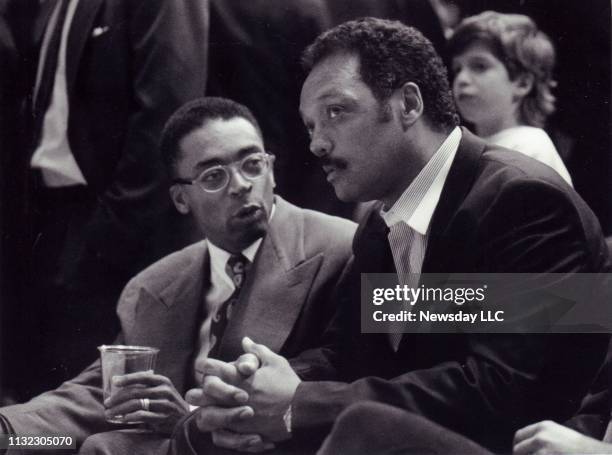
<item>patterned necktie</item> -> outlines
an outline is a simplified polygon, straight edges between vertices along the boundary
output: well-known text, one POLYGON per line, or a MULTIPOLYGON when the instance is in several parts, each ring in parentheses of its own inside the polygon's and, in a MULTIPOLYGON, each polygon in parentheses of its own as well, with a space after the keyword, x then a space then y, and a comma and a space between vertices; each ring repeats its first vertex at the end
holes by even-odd
POLYGON ((225 269, 226 273, 231 279, 235 287, 234 292, 217 310, 211 321, 210 336, 210 344, 211 348, 209 352, 209 357, 217 357, 220 342, 231 315, 234 306, 238 300, 242 286, 246 277, 246 273, 249 263, 248 259, 243 254, 231 255, 227 262, 225 269))

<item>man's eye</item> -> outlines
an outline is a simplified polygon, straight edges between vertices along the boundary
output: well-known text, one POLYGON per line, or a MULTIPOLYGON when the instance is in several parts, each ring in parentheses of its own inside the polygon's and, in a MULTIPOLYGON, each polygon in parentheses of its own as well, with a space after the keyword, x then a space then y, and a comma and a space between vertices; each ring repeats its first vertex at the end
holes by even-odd
POLYGON ((330 119, 334 119, 335 118, 341 114, 343 110, 341 107, 337 106, 331 106, 327 108, 327 114, 330 119))
POLYGON ((247 159, 243 164, 243 169, 247 171, 256 171, 262 169, 264 166, 264 159, 261 157, 254 157, 247 159))
POLYGON ((224 177, 224 171, 220 169, 213 169, 215 170, 211 170, 204 173, 200 176, 200 180, 204 182, 214 182, 222 180, 224 177))

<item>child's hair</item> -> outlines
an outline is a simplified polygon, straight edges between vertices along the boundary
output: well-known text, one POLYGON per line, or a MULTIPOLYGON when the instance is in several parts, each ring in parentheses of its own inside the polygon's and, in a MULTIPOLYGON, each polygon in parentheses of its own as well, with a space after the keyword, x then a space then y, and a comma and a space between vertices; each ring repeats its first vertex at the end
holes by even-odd
POLYGON ((465 51, 468 47, 476 42, 486 45, 492 53, 505 65, 512 81, 523 74, 531 74, 533 78, 533 88, 522 100, 519 113, 521 123, 532 126, 543 127, 547 118, 555 109, 555 98, 550 90, 556 85, 552 78, 552 73, 555 62, 555 49, 549 38, 537 28, 536 24, 528 16, 516 14, 503 14, 491 11, 487 11, 480 14, 466 18, 459 24, 448 42, 449 56, 455 56, 465 51))

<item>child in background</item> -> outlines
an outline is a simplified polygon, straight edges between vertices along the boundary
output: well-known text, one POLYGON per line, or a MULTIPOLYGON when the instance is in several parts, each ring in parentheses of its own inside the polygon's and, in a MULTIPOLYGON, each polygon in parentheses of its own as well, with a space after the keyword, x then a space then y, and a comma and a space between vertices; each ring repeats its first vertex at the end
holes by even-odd
POLYGON ((504 14, 489 11, 463 19, 448 42, 452 65, 454 97, 462 117, 473 125, 476 133, 489 142, 521 152, 553 168, 571 185, 571 178, 552 141, 543 129, 546 119, 554 110, 555 99, 551 92, 553 86, 552 73, 555 60, 555 49, 548 37, 538 29, 534 22, 527 16, 515 14, 504 14))

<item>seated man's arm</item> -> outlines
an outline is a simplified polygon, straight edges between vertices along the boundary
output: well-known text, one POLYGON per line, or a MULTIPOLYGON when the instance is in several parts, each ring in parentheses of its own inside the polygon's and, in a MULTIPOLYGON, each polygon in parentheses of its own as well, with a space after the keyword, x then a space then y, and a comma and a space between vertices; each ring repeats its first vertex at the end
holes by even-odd
MULTIPOLYGON (((428 368, 408 372, 392 379, 366 377, 349 384, 334 382, 302 382, 294 396, 292 423, 298 433, 323 435, 328 432, 336 417, 349 405, 362 400, 371 400, 389 404, 427 417, 469 437, 480 437, 479 443, 511 438, 514 431, 522 425, 549 417, 566 418, 574 411, 604 356, 608 338, 604 335, 475 334, 471 335, 457 335, 456 341, 465 340, 467 348, 464 355, 428 368), (483 431, 483 421, 487 429, 498 428, 499 434, 492 430, 483 431)), ((563 280, 576 273, 604 271, 609 265, 601 233, 592 215, 579 210, 589 211, 585 204, 560 189, 546 183, 518 182, 503 190, 482 218, 474 223, 481 248, 473 253, 479 257, 479 271, 490 273, 558 273, 563 280)), ((438 335, 423 335, 423 343, 435 343, 438 335)), ((353 304, 353 311, 359 311, 359 305, 353 304)))
POLYGON ((15 435, 47 435, 72 436, 78 447, 90 434, 111 429, 111 425, 105 421, 102 395, 100 362, 98 360, 91 365, 75 378, 64 383, 56 389, 42 394, 23 404, 12 405, 0 409, 0 414, 10 426, 15 435))
MULTIPOLYGON (((302 434, 309 439, 325 435, 338 415, 351 404, 366 400, 386 403, 430 418, 484 444, 495 444, 502 440, 511 441, 514 431, 521 426, 554 415, 561 418, 573 412, 603 357, 608 337, 595 335, 565 335, 549 336, 522 334, 512 335, 477 335, 458 335, 456 340, 467 345, 464 354, 439 363, 431 367, 407 372, 392 379, 370 376, 351 383, 329 382, 301 382, 291 400, 293 436, 302 434), (559 372, 572 371, 571 375, 559 372)), ((536 189, 518 186, 505 191, 487 213, 490 220, 479 220, 483 232, 479 254, 483 272, 558 273, 570 276, 574 273, 601 271, 607 260, 598 243, 599 228, 583 224, 582 215, 563 192, 545 185, 536 189)), ((263 381, 258 384, 257 401, 250 397, 255 417, 246 424, 234 425, 235 431, 261 433, 266 418, 258 408, 264 401, 274 402, 273 396, 278 390, 274 381, 263 381)), ((280 367, 278 378, 284 378, 291 373, 279 362, 273 362, 272 369, 280 367)), ((219 409, 207 415, 218 423, 224 419, 214 417, 219 409)), ((265 376, 274 377, 274 371, 268 371, 265 376)), ((352 305, 352 311, 358 311, 359 305, 352 305)), ((423 342, 435 342, 433 336, 423 342)))
POLYGON ((326 380, 339 380, 341 376, 339 362, 340 343, 342 322, 342 315, 336 310, 343 298, 349 281, 355 278, 351 271, 354 257, 350 256, 347 261, 328 298, 326 308, 329 308, 328 322, 319 339, 316 347, 304 350, 294 357, 288 359, 289 363, 300 379, 305 381, 326 380))

